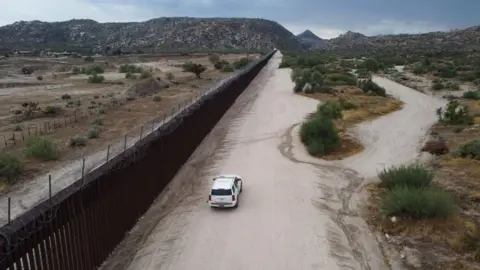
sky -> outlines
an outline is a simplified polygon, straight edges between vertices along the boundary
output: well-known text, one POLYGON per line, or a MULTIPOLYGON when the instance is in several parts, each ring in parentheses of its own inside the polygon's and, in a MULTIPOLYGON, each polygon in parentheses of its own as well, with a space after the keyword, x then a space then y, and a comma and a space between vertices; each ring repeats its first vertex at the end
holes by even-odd
POLYGON ((2 7, 0 11, 0 26, 22 20, 61 21, 73 19, 91 19, 101 22, 113 22, 142 21, 158 17, 169 16, 212 17, 247 17, 262 18, 277 21, 293 33, 298 34, 308 29, 323 38, 333 38, 348 30, 362 33, 369 36, 384 34, 418 33, 463 28, 480 24, 480 17, 477 12, 480 8, 480 0, 22 0, 20 5, 17 1, 9 0, 2 0, 2 7))

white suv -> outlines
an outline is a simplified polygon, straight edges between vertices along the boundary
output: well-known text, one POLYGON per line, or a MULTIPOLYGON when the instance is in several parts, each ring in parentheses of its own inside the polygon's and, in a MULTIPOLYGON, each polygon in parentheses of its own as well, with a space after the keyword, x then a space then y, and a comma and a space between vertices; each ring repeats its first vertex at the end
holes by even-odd
POLYGON ((211 207, 217 207, 221 208, 228 207, 232 207, 237 208, 239 204, 238 199, 239 195, 242 191, 242 178, 237 175, 219 175, 213 179, 213 184, 209 196, 208 202, 211 207))

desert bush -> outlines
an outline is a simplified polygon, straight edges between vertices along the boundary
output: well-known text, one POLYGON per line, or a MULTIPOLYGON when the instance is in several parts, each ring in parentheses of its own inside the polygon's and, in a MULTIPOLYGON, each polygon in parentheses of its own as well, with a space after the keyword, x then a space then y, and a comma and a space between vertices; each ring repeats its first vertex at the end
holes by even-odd
POLYGON ((441 90, 445 88, 445 85, 443 83, 439 82, 434 82, 432 86, 432 89, 435 90, 441 90))
POLYGON ((419 165, 401 165, 401 166, 385 169, 378 174, 379 179, 380 178, 382 186, 388 189, 392 189, 401 186, 416 188, 421 188, 429 186, 434 176, 432 172, 423 167, 419 165))
POLYGON ((153 101, 158 102, 162 100, 162 97, 158 95, 154 95, 152 98, 153 101))
POLYGON ((463 94, 463 98, 467 99, 471 99, 476 100, 480 99, 480 92, 478 91, 468 91, 463 94))
POLYGON ((92 125, 88 130, 88 131, 87 135, 89 139, 91 139, 98 138, 100 133, 100 131, 97 125, 92 125))
POLYGON ((24 165, 22 161, 17 157, 8 153, 1 153, 0 156, 0 177, 5 177, 10 184, 12 184, 20 173, 24 170, 24 165))
POLYGON ((73 67, 72 71, 74 74, 78 74, 82 72, 81 71, 80 67, 76 66, 74 67, 73 67))
POLYGON ((166 75, 167 80, 169 80, 170 81, 175 79, 175 77, 173 73, 169 72, 167 72, 166 75))
POLYGON ((370 72, 365 69, 358 69, 356 72, 356 73, 359 79, 360 78, 370 78, 371 76, 370 72))
POLYGON ((440 122, 445 124, 464 125, 472 125, 474 121, 473 116, 469 115, 469 109, 467 105, 462 105, 456 100, 452 100, 448 102, 448 103, 445 109, 443 108, 438 108, 436 112, 440 122))
POLYGON ((388 191, 382 199, 380 204, 381 212, 384 216, 404 216, 416 219, 427 218, 446 218, 455 213, 456 209, 455 201, 451 195, 445 191, 435 188, 419 188, 405 185, 403 186, 398 186, 388 191))
POLYGON ((357 85, 357 79, 355 76, 348 74, 328 74, 326 77, 326 84, 337 85, 353 85, 353 86, 357 85))
POLYGON ((459 144, 453 153, 456 156, 460 156, 458 157, 480 160, 480 139, 475 139, 459 144))
POLYGON ((57 106, 53 106, 49 105, 47 106, 43 109, 43 113, 47 115, 54 115, 60 112, 60 108, 57 106))
POLYGON ((245 68, 248 64, 252 62, 253 60, 247 57, 243 57, 236 61, 234 61, 233 65, 235 68, 236 69, 241 69, 245 68))
POLYGON ((38 159, 44 161, 56 160, 59 156, 59 151, 57 146, 52 139, 42 136, 34 136, 26 138, 25 151, 26 156, 38 159))
POLYGON ((90 76, 89 75, 88 82, 91 83, 102 83, 105 79, 106 78, 102 75, 94 74, 90 76))
POLYGON ((333 100, 327 100, 317 106, 317 115, 323 115, 333 119, 338 119, 342 118, 342 112, 343 108, 339 101, 333 100))
POLYGON ((93 75, 100 74, 104 73, 104 70, 99 66, 91 66, 93 67, 88 67, 90 68, 85 69, 84 73, 88 75, 93 75))
POLYGON ((217 55, 210 55, 208 59, 209 59, 210 63, 214 64, 220 61, 220 57, 217 55))
POLYGON ((193 73, 197 76, 196 77, 200 79, 202 77, 200 76, 205 70, 206 72, 206 67, 202 65, 197 63, 193 63, 189 61, 186 61, 182 66, 184 72, 188 72, 193 73))
POLYGON ((359 80, 358 83, 358 87, 362 89, 363 92, 367 93, 371 93, 375 94, 379 96, 386 97, 386 92, 385 88, 381 87, 370 79, 366 79, 368 80, 359 80))
POLYGON ((81 100, 75 100, 71 102, 73 103, 72 104, 76 106, 81 106, 82 103, 81 100))
POLYGON ((100 118, 96 118, 98 119, 94 119, 92 122, 92 125, 103 125, 104 121, 104 120, 100 118))
POLYGON ((221 70, 223 72, 232 72, 234 71, 234 67, 232 65, 228 64, 229 65, 224 65, 221 70))
POLYGON ((301 92, 307 83, 310 87, 312 92, 322 91, 322 88, 324 84, 324 76, 318 71, 310 69, 296 69, 292 71, 291 76, 293 82, 295 83, 294 92, 301 92))
POLYGON ((94 58, 90 56, 88 56, 84 58, 84 61, 87 62, 94 62, 94 58))
POLYGON ((125 99, 128 101, 132 101, 136 99, 136 94, 132 92, 129 92, 125 94, 125 99))
MULTIPOLYGON (((226 66, 231 66, 231 65, 228 61, 221 59, 223 60, 217 61, 219 62, 214 63, 214 68, 217 70, 221 70, 226 66)), ((232 67, 233 69, 233 66, 232 67)))
POLYGON ((43 80, 43 76, 40 75, 35 78, 40 81, 43 80))
POLYGON ((300 137, 302 142, 306 147, 309 154, 315 156, 324 155, 329 153, 334 150, 337 146, 340 140, 339 134, 338 133, 331 118, 323 115, 318 114, 312 119, 308 120, 302 124, 300 131, 300 137))
POLYGON ((144 70, 139 66, 138 66, 131 64, 124 64, 119 67, 119 72, 122 73, 140 73, 144 70))
POLYGON ((87 139, 81 136, 77 135, 73 136, 75 137, 70 138, 69 142, 69 146, 72 147, 82 146, 86 146, 87 142, 87 139))
POLYGON ((377 72, 380 68, 379 63, 375 60, 371 58, 369 58, 364 61, 365 68, 369 71, 373 72, 377 72))
POLYGON ((138 76, 135 74, 129 72, 125 74, 125 78, 128 79, 138 79, 138 76))
POLYGON ((71 96, 68 94, 64 94, 61 96, 62 100, 67 100, 71 99, 71 96))

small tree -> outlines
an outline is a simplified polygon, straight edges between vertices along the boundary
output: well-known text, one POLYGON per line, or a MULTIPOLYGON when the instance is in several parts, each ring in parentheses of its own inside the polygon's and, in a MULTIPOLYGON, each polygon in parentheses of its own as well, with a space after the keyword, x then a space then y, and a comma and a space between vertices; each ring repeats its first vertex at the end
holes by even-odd
POLYGON ((364 65, 365 63, 365 68, 369 71, 373 72, 377 72, 379 69, 379 63, 373 59, 369 58, 365 60, 364 65))
POLYGON ((196 63, 189 62, 185 62, 183 65, 183 71, 186 72, 194 73, 199 80, 202 77, 200 76, 205 70, 206 72, 206 67, 200 64, 196 63))
POLYGON ((4 154, 0 154, 0 176, 5 177, 8 181, 11 185, 16 178, 19 174, 20 174, 24 167, 24 164, 17 157, 7 153, 2 153, 4 154))
POLYGON ((447 124, 455 124, 459 125, 464 124, 470 125, 473 124, 473 117, 469 113, 469 109, 467 105, 462 105, 456 100, 452 100, 447 104, 446 109, 438 108, 436 112, 440 122, 447 124))
POLYGON ((27 157, 31 157, 36 158, 43 161, 56 160, 59 156, 59 151, 55 143, 49 138, 41 136, 33 136, 26 139, 26 147, 25 152, 27 157))

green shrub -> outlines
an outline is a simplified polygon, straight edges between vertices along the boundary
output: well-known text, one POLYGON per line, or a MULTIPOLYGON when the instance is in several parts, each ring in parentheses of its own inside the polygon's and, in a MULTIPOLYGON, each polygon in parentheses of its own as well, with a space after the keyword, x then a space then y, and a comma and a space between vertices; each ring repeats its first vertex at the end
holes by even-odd
POLYGON ((84 58, 84 61, 87 62, 94 62, 94 58, 90 56, 88 56, 84 58))
POLYGON ((361 88, 363 92, 368 93, 373 93, 379 96, 386 97, 386 92, 385 88, 381 87, 370 79, 366 79, 368 80, 359 80, 358 83, 359 88, 361 88))
POLYGON ((220 57, 217 55, 210 55, 208 59, 209 59, 210 63, 214 64, 220 61, 220 57))
POLYGON ((232 72, 234 71, 234 67, 232 65, 228 64, 229 65, 224 65, 221 70, 223 72, 232 72))
POLYGON ((329 74, 328 76, 327 74, 326 80, 328 81, 327 84, 338 85, 357 85, 357 79, 356 77, 352 75, 342 74, 329 74))
POLYGON ((49 105, 47 106, 43 109, 43 113, 47 115, 54 115, 60 112, 60 108, 56 106, 53 106, 49 105))
POLYGON ((166 75, 167 80, 169 80, 170 81, 175 79, 175 77, 173 73, 169 72, 167 72, 166 75))
POLYGON ((144 70, 140 67, 132 64, 124 64, 119 67, 119 72, 122 73, 140 73, 144 70))
POLYGON ((392 189, 401 186, 405 186, 415 188, 421 188, 429 186, 434 177, 433 173, 423 167, 419 165, 401 165, 401 166, 385 169, 378 174, 381 181, 382 186, 388 189, 392 189))
POLYGON ((99 118, 96 119, 92 121, 92 125, 103 125, 104 121, 103 119, 99 118))
POLYGON ((86 146, 87 142, 87 139, 78 135, 73 136, 75 137, 70 138, 69 142, 69 146, 72 147, 82 146, 86 146))
POLYGON ((442 190, 434 188, 418 188, 406 186, 397 186, 386 193, 380 204, 381 212, 384 216, 404 216, 416 219, 427 218, 445 218, 453 214, 456 210, 456 206, 454 200, 450 195, 450 194, 442 190))
POLYGON ((463 158, 468 158, 473 159, 480 160, 480 139, 475 139, 459 144, 453 153, 454 155, 459 156, 463 158))
POLYGON ((102 83, 105 79, 106 78, 102 75, 94 74, 90 76, 89 75, 88 82, 91 83, 102 83))
POLYGON ((89 139, 98 138, 100 133, 100 131, 97 125, 92 125, 89 129, 87 134, 89 139))
POLYGON ((138 76, 135 74, 129 72, 125 74, 125 78, 128 79, 138 79, 138 76))
POLYGON ((23 163, 20 159, 15 156, 8 153, 4 153, 0 154, 0 175, 1 177, 5 177, 8 181, 9 183, 13 183, 13 182, 19 174, 23 171, 24 167, 23 163))
POLYGON ((252 62, 253 60, 247 57, 243 57, 233 63, 233 65, 235 68, 236 69, 241 69, 245 68, 248 64, 252 62))
POLYGON ((71 99, 71 96, 68 94, 63 94, 61 98, 63 99, 61 100, 66 100, 71 99))
POLYGON ((315 118, 309 120, 303 123, 300 130, 300 135, 302 143, 305 145, 309 154, 314 156, 323 155, 327 154, 333 151, 340 141, 340 138, 338 133, 331 118, 321 115, 317 114, 315 118))
POLYGON ((233 68, 233 67, 228 61, 224 60, 221 60, 215 63, 214 64, 214 68, 217 70, 221 70, 226 66, 231 66, 232 70, 233 68))
POLYGON ((39 79, 40 81, 43 80, 43 76, 40 75, 36 77, 38 81, 39 79))
POLYGON ((469 107, 465 105, 461 105, 457 100, 452 100, 448 102, 448 103, 445 109, 441 108, 437 108, 437 114, 439 121, 446 124, 463 125, 471 125, 475 122, 473 116, 469 115, 469 107))
POLYGON ((434 82, 432 86, 432 89, 435 90, 441 90, 445 88, 445 85, 442 83, 438 82, 434 82))
POLYGON ((88 68, 83 72, 88 75, 93 75, 100 74, 104 73, 104 70, 99 66, 93 66, 88 68))
POLYGON ((199 80, 202 77, 200 76, 205 70, 206 72, 206 67, 201 64, 190 62, 192 61, 186 61, 182 66, 184 72, 187 72, 194 73, 199 80))
POLYGON ((317 106, 317 115, 323 115, 329 117, 333 119, 338 119, 342 118, 342 110, 343 110, 342 106, 339 101, 333 100, 327 100, 317 106))
POLYGON ((74 74, 78 74, 81 73, 81 69, 79 67, 75 66, 76 67, 73 67, 72 71, 74 74))
POLYGON ((468 91, 463 94, 463 98, 467 99, 471 99, 476 100, 480 99, 480 92, 478 91, 468 91))
POLYGON ((162 97, 158 95, 154 95, 152 99, 153 101, 158 102, 162 100, 162 97))
POLYGON ((25 147, 25 152, 26 156, 38 159, 44 161, 54 160, 58 159, 59 155, 59 151, 57 146, 52 139, 46 137, 40 136, 27 137, 25 147))

